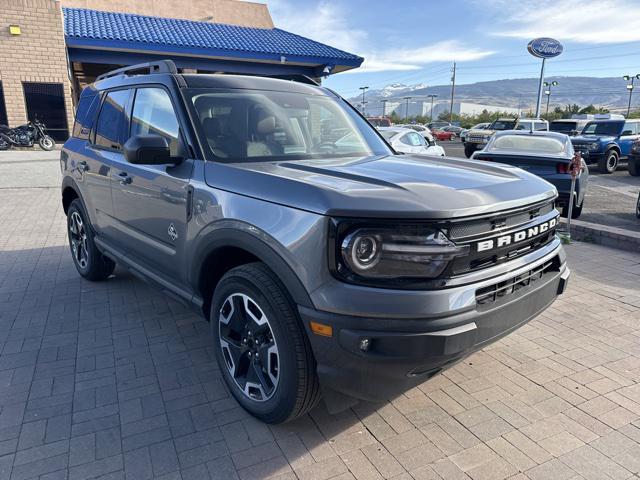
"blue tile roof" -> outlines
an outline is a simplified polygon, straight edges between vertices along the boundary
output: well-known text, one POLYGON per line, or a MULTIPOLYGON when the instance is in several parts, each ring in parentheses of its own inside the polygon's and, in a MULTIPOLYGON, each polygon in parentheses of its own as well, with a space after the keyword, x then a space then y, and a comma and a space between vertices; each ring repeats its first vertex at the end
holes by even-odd
POLYGON ((321 64, 346 65, 356 67, 364 61, 361 57, 277 28, 269 29, 254 28, 223 24, 113 12, 108 12, 77 8, 63 8, 65 37, 69 46, 89 46, 93 43, 102 47, 138 48, 142 50, 158 50, 168 49, 174 52, 219 55, 223 56, 280 60, 280 56, 285 56, 288 61, 306 61, 321 64))

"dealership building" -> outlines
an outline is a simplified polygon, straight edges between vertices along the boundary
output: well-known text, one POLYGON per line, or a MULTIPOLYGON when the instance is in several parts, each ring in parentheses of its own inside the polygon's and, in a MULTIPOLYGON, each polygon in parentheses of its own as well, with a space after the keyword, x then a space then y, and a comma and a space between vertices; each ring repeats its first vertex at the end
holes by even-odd
POLYGON ((122 66, 168 58, 173 60, 180 71, 194 73, 234 73, 291 78, 303 75, 318 80, 325 76, 359 67, 364 58, 275 27, 266 5, 236 0, 193 0, 182 2, 171 0, 12 0, 3 4, 0 13, 0 124, 16 126, 37 118, 45 123, 51 135, 60 141, 67 137, 73 121, 74 105, 82 88, 101 74, 122 66))

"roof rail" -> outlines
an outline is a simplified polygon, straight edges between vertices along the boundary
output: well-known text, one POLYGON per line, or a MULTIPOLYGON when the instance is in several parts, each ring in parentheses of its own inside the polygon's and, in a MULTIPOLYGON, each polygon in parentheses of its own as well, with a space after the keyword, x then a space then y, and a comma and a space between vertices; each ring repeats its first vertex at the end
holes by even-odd
POLYGON ((163 73, 178 74, 177 69, 174 62, 171 60, 161 60, 159 61, 151 62, 132 65, 110 71, 101 75, 96 78, 96 81, 100 81, 112 77, 120 75, 132 75, 142 73, 154 74, 159 73, 163 73))
POLYGON ((302 74, 276 74, 272 75, 266 75, 271 78, 294 81, 294 82, 303 83, 316 86, 320 86, 320 84, 312 78, 306 75, 302 74))

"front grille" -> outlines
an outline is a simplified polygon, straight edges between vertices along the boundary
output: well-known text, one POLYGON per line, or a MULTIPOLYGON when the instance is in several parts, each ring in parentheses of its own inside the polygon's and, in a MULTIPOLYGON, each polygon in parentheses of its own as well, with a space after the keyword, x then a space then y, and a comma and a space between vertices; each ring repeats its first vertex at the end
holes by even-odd
POLYGON ((528 223, 533 219, 547 214, 552 211, 554 207, 553 202, 540 206, 534 206, 527 210, 511 214, 507 214, 495 218, 464 222, 459 224, 454 224, 449 231, 449 238, 454 241, 482 235, 495 235, 499 224, 501 229, 511 229, 528 223))
POLYGON ((512 212, 487 218, 451 224, 449 232, 450 239, 458 245, 469 245, 469 254, 453 260, 449 268, 448 275, 453 276, 462 275, 510 261, 535 251, 554 241, 559 213, 554 208, 553 201, 542 204, 534 205, 512 212))
POLYGON ((534 283, 540 280, 547 274, 555 271, 559 271, 559 262, 556 256, 556 258, 540 265, 526 272, 508 279, 480 289, 476 290, 476 301, 477 305, 483 305, 492 304, 524 288, 530 287, 534 283))
POLYGON ((481 142, 482 141, 487 137, 475 135, 471 135, 467 137, 468 139, 469 140, 481 142))

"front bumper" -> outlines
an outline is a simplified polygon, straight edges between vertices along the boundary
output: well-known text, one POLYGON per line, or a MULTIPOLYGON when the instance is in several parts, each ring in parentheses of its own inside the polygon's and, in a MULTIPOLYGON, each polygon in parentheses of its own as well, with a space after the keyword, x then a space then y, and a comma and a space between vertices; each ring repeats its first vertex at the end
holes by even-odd
MULTIPOLYGON (((528 322, 548 307, 566 288, 569 272, 561 249, 557 249, 554 256, 547 256, 540 265, 554 263, 554 267, 532 280, 529 285, 502 296, 496 295, 495 300, 488 303, 478 301, 473 308, 426 318, 377 318, 342 315, 300 307, 299 311, 308 333, 317 363, 320 380, 330 410, 337 411, 350 405, 347 399, 357 399, 377 401, 392 398, 413 387, 528 322), (311 321, 332 326, 332 337, 313 335, 309 326, 311 321), (332 408, 331 399, 342 405, 332 408)), ((501 285, 510 278, 524 278, 525 273, 520 269, 494 280, 501 285)), ((481 291, 485 292, 487 287, 478 285, 475 296, 481 291)), ((478 284, 486 285, 486 281, 478 284)))
POLYGON ((575 150, 580 153, 585 163, 590 164, 596 163, 604 157, 604 153, 599 151, 591 151, 587 149, 582 149, 576 148, 575 150))

